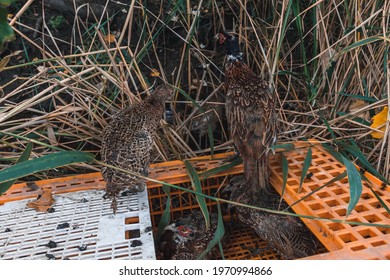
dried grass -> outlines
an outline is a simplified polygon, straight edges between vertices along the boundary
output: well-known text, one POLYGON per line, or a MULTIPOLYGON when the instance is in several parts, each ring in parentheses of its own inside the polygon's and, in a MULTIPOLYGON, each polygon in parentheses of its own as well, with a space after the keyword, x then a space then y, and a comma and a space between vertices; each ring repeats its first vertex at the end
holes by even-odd
MULTIPOLYGON (((51 153, 54 149, 81 150, 99 154, 102 128, 116 111, 137 100, 156 83, 167 82, 180 89, 171 104, 175 123, 171 125, 163 121, 158 137, 153 162, 180 159, 232 149, 224 121, 222 90, 223 76, 223 54, 215 49, 213 35, 223 28, 236 32, 243 44, 246 61, 254 71, 271 81, 277 95, 280 129, 279 142, 290 142, 305 138, 316 138, 321 141, 330 142, 346 139, 353 139, 369 160, 383 175, 390 179, 390 134, 387 122, 384 138, 379 140, 371 138, 370 118, 384 106, 390 104, 389 34, 390 18, 390 3, 386 1, 256 1, 163 1, 160 9, 145 8, 140 1, 132 1, 124 17, 125 21, 121 30, 112 30, 110 22, 105 21, 103 17, 90 20, 88 24, 78 18, 74 17, 72 41, 67 42, 54 36, 47 18, 43 17, 41 26, 29 26, 16 20, 11 20, 17 35, 38 54, 36 59, 31 56, 30 61, 6 66, 3 71, 23 69, 23 73, 6 84, 1 85, 0 112, 0 131, 4 132, 0 139, 0 167, 5 167, 20 155, 30 138, 35 142, 33 156, 51 153), (206 133, 200 135, 192 129, 194 122, 210 109, 216 110, 215 131, 213 139, 206 133), (34 29, 38 37, 33 41, 20 30, 34 29), (105 40, 106 34, 117 34, 115 42, 105 40), (159 77, 149 76, 153 68, 161 72, 159 77), (189 100, 180 91, 184 92, 193 99, 189 100), (173 57, 173 48, 180 57, 173 57), (378 39, 368 43, 371 37, 378 39)), ((21 19, 29 13, 29 0, 18 15, 21 19)), ((97 170, 98 166, 87 165, 82 170, 97 170)), ((79 170, 67 168, 69 174, 79 170)), ((13 59, 20 57, 21 53, 15 53, 13 59)), ((54 176, 50 173, 42 176, 54 176)))

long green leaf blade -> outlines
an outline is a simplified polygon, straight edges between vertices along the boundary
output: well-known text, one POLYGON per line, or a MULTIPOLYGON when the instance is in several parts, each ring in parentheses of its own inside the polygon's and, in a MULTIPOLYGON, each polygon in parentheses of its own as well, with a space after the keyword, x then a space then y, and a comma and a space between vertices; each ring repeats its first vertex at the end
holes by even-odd
POLYGON ((207 129, 208 137, 210 142, 210 146, 211 156, 214 156, 214 147, 215 145, 214 140, 213 131, 211 127, 210 123, 207 123, 207 129))
POLYGON ((359 148, 356 143, 353 139, 350 139, 350 141, 351 145, 349 145, 343 141, 340 141, 339 144, 346 152, 356 158, 359 163, 360 166, 364 168, 375 176, 377 177, 388 184, 389 184, 388 180, 373 167, 359 148))
POLYGON ((282 192, 278 208, 280 208, 280 206, 284 196, 284 194, 286 187, 288 175, 288 161, 284 154, 282 152, 281 157, 282 169, 283 183, 282 188, 282 192))
POLYGON ((94 156, 89 153, 78 151, 64 151, 56 153, 50 154, 38 158, 32 159, 28 161, 22 162, 12 166, 4 169, 0 171, 0 183, 1 183, 20 178, 33 174, 37 172, 51 169, 75 163, 86 162, 91 162, 94 160, 94 156))
POLYGON ((287 143, 283 144, 277 144, 272 146, 271 149, 275 150, 277 149, 281 149, 285 151, 290 151, 295 149, 295 145, 292 143, 287 143))
MULTIPOLYGON (((189 161, 185 160, 184 162, 187 170, 187 172, 190 178, 192 187, 196 192, 202 194, 202 188, 199 176, 194 168, 189 161)), ((206 228, 209 229, 210 227, 210 219, 209 212, 207 206, 206 200, 205 200, 204 196, 203 196, 196 194, 196 198, 199 204, 201 210, 204 216, 206 223, 206 228)))
MULTIPOLYGON (((218 213, 218 219, 216 231, 215 231, 213 239, 209 242, 205 250, 198 258, 198 259, 202 259, 207 255, 210 250, 220 242, 223 237, 225 233, 224 223, 223 221, 223 217, 220 204, 219 201, 217 205, 218 213)), ((222 254, 223 256, 223 252, 221 252, 222 254)))
POLYGON ((342 50, 342 53, 345 53, 354 49, 358 47, 361 47, 375 42, 383 40, 383 38, 378 36, 374 36, 372 37, 366 38, 352 44, 346 47, 342 50))
MULTIPOLYGON (((32 149, 33 146, 31 142, 29 142, 26 147, 22 154, 16 162, 15 164, 19 164, 19 163, 27 161, 29 159, 32 149)), ((2 194, 6 192, 14 183, 17 180, 11 180, 11 181, 0 183, 0 194, 2 194)))
POLYGON ((362 191, 362 180, 360 174, 353 163, 343 156, 341 156, 343 160, 343 162, 347 170, 348 179, 350 188, 350 200, 347 209, 346 217, 349 215, 359 201, 362 191))
POLYGON ((370 187, 370 189, 379 202, 382 206, 383 207, 385 208, 388 213, 390 213, 390 209, 389 208, 379 195, 370 187))
POLYGON ((309 147, 307 153, 306 157, 303 164, 302 172, 298 192, 300 192, 302 187, 303 182, 307 174, 307 172, 310 166, 311 166, 312 156, 312 151, 311 147, 309 147))
POLYGON ((157 243, 159 242, 162 234, 166 226, 169 224, 171 215, 170 209, 171 207, 171 198, 170 187, 164 185, 162 186, 163 190, 167 196, 167 198, 166 205, 159 223, 157 233, 156 240, 157 238, 157 243))
POLYGON ((321 144, 323 148, 327 151, 337 160, 342 163, 343 163, 342 155, 340 153, 333 149, 333 147, 327 144, 323 143, 324 144, 321 144))
POLYGON ((235 158, 235 159, 228 163, 208 170, 199 174, 200 179, 206 179, 214 175, 228 170, 242 163, 242 159, 239 157, 235 158))

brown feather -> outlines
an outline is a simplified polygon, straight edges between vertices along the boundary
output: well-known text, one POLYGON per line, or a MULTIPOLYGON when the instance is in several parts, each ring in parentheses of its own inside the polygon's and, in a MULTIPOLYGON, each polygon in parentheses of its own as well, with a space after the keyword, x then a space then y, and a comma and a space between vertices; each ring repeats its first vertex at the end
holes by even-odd
POLYGON ((276 139, 276 125, 275 96, 271 92, 267 82, 258 77, 248 66, 239 59, 229 59, 225 66, 225 84, 226 106, 227 118, 230 129, 231 136, 236 148, 242 157, 244 165, 244 175, 246 180, 253 190, 251 194, 256 195, 268 188, 269 182, 268 152, 276 139))
MULTIPOLYGON (((239 221, 249 226, 264 240, 268 241, 270 246, 279 253, 285 259, 295 259, 304 257, 314 255, 319 243, 317 239, 299 218, 292 216, 277 214, 258 210, 246 207, 231 206, 237 215, 239 221)), ((272 210, 284 209, 288 206, 283 200, 280 205, 280 197, 276 192, 271 190, 263 194, 260 200, 255 201, 248 195, 248 188, 243 178, 240 176, 233 178, 228 185, 223 191, 224 195, 228 195, 230 200, 244 204, 251 205, 272 210)))
MULTIPOLYGON (((101 150, 101 157, 103 162, 144 176, 148 176, 148 170, 150 162, 150 153, 152 149, 156 130, 164 111, 164 103, 170 96, 172 91, 168 86, 164 85, 157 88, 155 92, 140 103, 134 104, 122 110, 115 115, 103 131, 103 138, 101 150)), ((107 167, 102 167, 102 173, 103 177, 106 182, 106 191, 108 196, 113 198, 112 208, 116 213, 116 198, 121 190, 128 189, 131 191, 142 191, 144 182, 142 178, 107 167)))

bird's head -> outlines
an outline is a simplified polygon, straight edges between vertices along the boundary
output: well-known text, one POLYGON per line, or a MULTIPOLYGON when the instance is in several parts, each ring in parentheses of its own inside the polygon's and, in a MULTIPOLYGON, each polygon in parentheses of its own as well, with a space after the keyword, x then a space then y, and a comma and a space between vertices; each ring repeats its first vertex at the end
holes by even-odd
POLYGON ((224 45, 226 53, 228 57, 228 60, 232 61, 237 60, 242 60, 242 52, 240 52, 239 42, 237 37, 225 31, 222 31, 218 33, 219 45, 224 45))
POLYGON ((165 227, 164 232, 171 232, 172 234, 172 240, 174 240, 174 242, 178 244, 185 243, 190 240, 194 239, 195 235, 195 230, 192 226, 188 225, 185 225, 179 222, 177 222, 172 224, 165 227))
POLYGON ((157 87, 153 93, 149 96, 151 102, 153 103, 157 101, 159 103, 164 103, 165 101, 169 101, 172 99, 173 89, 173 88, 166 84, 165 84, 157 87))

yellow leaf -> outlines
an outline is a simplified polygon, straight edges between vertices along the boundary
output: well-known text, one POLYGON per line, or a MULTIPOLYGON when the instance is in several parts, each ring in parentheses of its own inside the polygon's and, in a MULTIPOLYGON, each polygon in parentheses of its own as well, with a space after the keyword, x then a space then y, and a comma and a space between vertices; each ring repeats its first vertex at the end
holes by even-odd
POLYGON ((156 69, 154 67, 151 71, 150 76, 153 77, 159 77, 160 76, 160 72, 156 69))
POLYGON ((7 18, 10 19, 11 19, 15 16, 12 14, 7 14, 7 18))
POLYGON ((115 40, 115 35, 114 35, 110 33, 105 36, 104 37, 105 42, 111 44, 109 43, 113 43, 115 40))
POLYGON ((388 108, 386 105, 381 112, 376 115, 372 118, 372 123, 370 127, 373 128, 378 128, 376 129, 383 131, 381 132, 373 131, 371 134, 372 137, 378 139, 382 139, 384 136, 384 131, 385 131, 388 113, 388 108))

